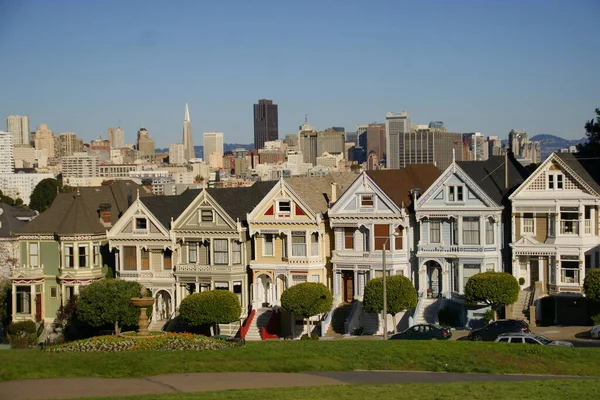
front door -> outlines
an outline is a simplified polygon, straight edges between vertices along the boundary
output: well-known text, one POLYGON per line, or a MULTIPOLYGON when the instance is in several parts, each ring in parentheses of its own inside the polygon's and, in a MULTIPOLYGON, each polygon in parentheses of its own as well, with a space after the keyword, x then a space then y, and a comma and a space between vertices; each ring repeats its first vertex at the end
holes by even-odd
POLYGON ((36 320, 41 321, 42 319, 42 297, 41 293, 37 293, 36 296, 36 320))
POLYGON ((346 303, 351 303, 354 298, 354 275, 353 271, 342 271, 342 300, 346 303))
POLYGON ((530 269, 530 286, 534 286, 535 284, 539 279, 539 263, 538 259, 530 259, 529 267, 530 269))

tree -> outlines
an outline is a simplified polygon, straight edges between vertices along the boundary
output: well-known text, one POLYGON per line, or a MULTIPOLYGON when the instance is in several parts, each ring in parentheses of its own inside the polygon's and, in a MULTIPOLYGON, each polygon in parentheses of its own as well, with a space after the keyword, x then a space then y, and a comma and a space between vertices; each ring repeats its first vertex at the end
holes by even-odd
POLYGON ((134 297, 140 297, 141 285, 136 282, 126 281, 118 279, 102 279, 82 288, 76 306, 76 319, 88 325, 96 328, 112 324, 114 324, 115 333, 120 333, 120 326, 133 326, 137 324, 138 318, 140 313, 139 308, 135 306, 131 303, 130 299, 134 297))
POLYGON ((482 302, 489 305, 495 313, 499 307, 506 306, 515 303, 518 299, 520 288, 518 282, 511 274, 502 272, 485 272, 476 274, 469 278, 465 286, 464 294, 467 301, 473 303, 482 302))
POLYGON ((241 313, 241 306, 237 295, 228 290, 212 290, 204 292, 196 293, 188 296, 183 299, 179 308, 180 317, 192 326, 208 325, 206 324, 214 325, 218 333, 218 324, 226 324, 239 320, 241 313))
MULTIPOLYGON (((387 310, 387 314, 392 314, 395 333, 397 331, 396 314, 409 309, 416 307, 418 300, 417 293, 411 281, 406 277, 400 275, 397 275, 386 278, 387 310)), ((383 278, 376 278, 368 281, 364 292, 363 303, 363 307, 366 312, 378 314, 383 311, 383 278)))
POLYGON ((331 310, 333 303, 333 297, 331 292, 323 283, 309 282, 305 282, 290 287, 282 292, 281 299, 281 304, 284 309, 296 315, 301 316, 306 319, 319 314, 324 314, 331 310))
POLYGON ((56 197, 59 190, 59 183, 56 179, 50 178, 46 178, 38 183, 31 194, 29 207, 40 212, 40 213, 48 209, 56 197))
POLYGON ((580 154, 587 156, 592 156, 597 157, 600 152, 600 108, 596 108, 595 111, 596 117, 586 122, 585 125, 586 135, 588 139, 586 143, 578 145, 578 150, 580 154))
POLYGON ((586 296, 591 300, 598 302, 600 302, 600 269, 592 269, 586 272, 584 282, 584 292, 586 296))

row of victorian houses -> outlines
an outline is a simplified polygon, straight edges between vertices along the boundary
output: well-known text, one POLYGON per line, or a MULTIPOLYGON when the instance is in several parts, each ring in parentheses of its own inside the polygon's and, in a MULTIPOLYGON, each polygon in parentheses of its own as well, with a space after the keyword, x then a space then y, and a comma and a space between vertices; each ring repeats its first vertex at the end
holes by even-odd
MULTIPOLYGON (((404 169, 332 174, 325 177, 288 178, 241 188, 187 190, 179 196, 153 196, 132 182, 122 181, 97 188, 81 188, 73 193, 60 193, 50 208, 11 234, 18 246, 20 262, 10 270, 13 289, 13 320, 34 319, 53 322, 58 308, 84 285, 101 278, 112 268, 118 278, 137 281, 150 289, 155 297, 153 324, 160 327, 176 316, 179 304, 187 295, 213 289, 229 290, 238 295, 243 309, 240 322, 254 310, 264 312, 277 308, 283 290, 300 282, 322 282, 332 290, 336 306, 353 303, 359 307, 367 280, 383 275, 384 264, 388 274, 409 276, 420 294, 419 309, 438 307, 443 303, 461 307, 465 283, 476 273, 487 271, 510 271, 521 283, 520 307, 548 295, 581 296, 586 269, 600 267, 600 162, 596 159, 581 159, 572 154, 554 153, 530 174, 512 157, 495 156, 486 161, 454 162, 442 173, 433 165, 410 165, 404 169)), ((346 317, 349 327, 368 324, 369 319, 354 308, 346 317)), ((426 318, 420 310, 411 310, 407 324, 426 318)), ((553 322, 559 322, 559 307, 553 307, 553 322)), ((464 323, 474 315, 465 313, 464 323)), ((380 330, 378 322, 372 332, 380 330)))

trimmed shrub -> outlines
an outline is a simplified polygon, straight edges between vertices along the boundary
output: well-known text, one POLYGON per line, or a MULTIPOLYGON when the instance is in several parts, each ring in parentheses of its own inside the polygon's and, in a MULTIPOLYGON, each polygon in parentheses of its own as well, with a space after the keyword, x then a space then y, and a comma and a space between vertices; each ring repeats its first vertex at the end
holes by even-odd
POLYGON ((600 269, 597 268, 586 271, 586 275, 584 281, 584 292, 586 296, 590 299, 595 301, 600 302, 600 269))
POLYGON ((490 309, 485 311, 483 319, 485 324, 487 325, 488 324, 492 321, 494 320, 494 311, 490 309))
MULTIPOLYGON (((397 314, 403 311, 416 307, 418 300, 417 293, 410 279, 401 275, 386 277, 387 313, 392 315, 394 323, 394 333, 396 330, 397 325, 395 319, 397 314)), ((366 312, 378 314, 383 311, 383 278, 376 278, 368 281, 365 288, 363 300, 363 307, 366 312)))
POLYGON ((12 348, 27 348, 36 345, 38 336, 37 333, 37 328, 35 322, 28 320, 30 321, 24 321, 12 323, 8 326, 8 331, 11 344, 12 348))
POLYGON ((180 317, 191 326, 197 326, 209 324, 224 324, 234 322, 240 319, 241 311, 241 306, 237 295, 230 291, 226 290, 211 290, 206 292, 196 293, 188 296, 183 299, 179 308, 180 317))
POLYGON ((456 327, 458 323, 459 315, 459 311, 455 309, 451 308, 445 308, 438 311, 438 320, 440 325, 447 327, 456 327))
POLYGON ((500 307, 509 305, 515 303, 518 299, 520 288, 518 282, 511 274, 502 272, 486 272, 473 275, 466 283, 464 291, 465 297, 468 302, 475 303, 482 302, 490 306, 494 312, 500 307))
POLYGON ((593 325, 600 325, 600 314, 595 314, 597 315, 592 316, 592 321, 593 325))
POLYGON ((320 339, 318 335, 314 333, 313 333, 309 335, 307 334, 303 334, 300 339, 301 340, 318 340, 320 339))
POLYGON ((281 296, 281 306, 287 311, 299 316, 306 318, 319 314, 325 314, 332 308, 333 302, 333 297, 330 290, 323 283, 306 282, 292 286, 284 291, 281 296))
POLYGON ((521 286, 525 284, 525 278, 521 277, 520 276, 518 283, 519 281, 519 285, 521 285, 521 286))
POLYGON ((106 327, 110 325, 114 325, 115 332, 119 334, 119 326, 136 326, 139 315, 139 308, 135 306, 131 303, 130 299, 134 297, 140 297, 141 285, 136 282, 126 281, 119 279, 103 279, 92 283, 82 288, 76 305, 75 318, 79 321, 96 328, 106 327))

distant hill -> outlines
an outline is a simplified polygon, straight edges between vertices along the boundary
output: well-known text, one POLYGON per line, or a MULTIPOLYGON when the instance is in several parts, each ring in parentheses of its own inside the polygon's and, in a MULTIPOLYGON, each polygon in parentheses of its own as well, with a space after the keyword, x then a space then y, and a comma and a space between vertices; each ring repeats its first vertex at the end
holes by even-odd
POLYGON ((587 138, 575 139, 565 139, 553 135, 545 134, 539 134, 530 138, 531 141, 539 141, 541 148, 541 157, 543 161, 546 158, 552 153, 561 149, 565 149, 571 146, 575 146, 581 143, 585 143, 587 140, 587 138))

